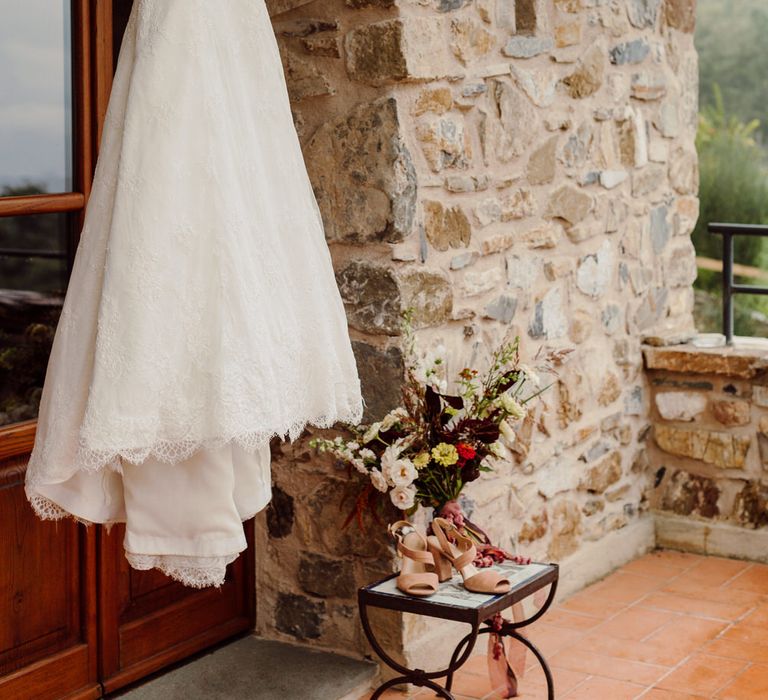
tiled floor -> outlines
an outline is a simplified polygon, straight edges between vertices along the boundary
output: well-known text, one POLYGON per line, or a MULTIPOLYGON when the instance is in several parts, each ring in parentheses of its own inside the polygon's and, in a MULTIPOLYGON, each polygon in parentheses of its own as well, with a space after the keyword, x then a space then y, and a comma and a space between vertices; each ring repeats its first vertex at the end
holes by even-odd
MULTIPOLYGON (((529 636, 549 660, 555 679, 557 700, 705 700, 768 700, 768 566, 746 562, 658 550, 630 563, 618 571, 553 608, 541 621, 531 628, 529 636)), ((504 696, 489 686, 484 655, 470 659, 457 677, 454 688, 458 700, 495 700, 504 696)), ((522 682, 519 698, 530 700, 546 698, 543 673, 531 664, 522 682)), ((391 691, 383 696, 388 700, 436 697, 431 691, 417 689, 412 695, 391 691)))

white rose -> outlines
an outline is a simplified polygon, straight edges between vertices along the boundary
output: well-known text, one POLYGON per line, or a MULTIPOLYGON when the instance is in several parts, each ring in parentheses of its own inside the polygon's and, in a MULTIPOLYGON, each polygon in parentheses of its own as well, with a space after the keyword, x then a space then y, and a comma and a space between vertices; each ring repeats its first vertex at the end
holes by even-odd
POLYGON ((415 498, 418 490, 412 485, 409 486, 399 486, 390 492, 390 497, 393 504, 400 510, 407 510, 413 507, 415 503, 415 498))
POLYGON ((409 486, 418 476, 418 471, 410 459, 399 459, 394 464, 388 476, 390 481, 396 486, 409 486))
POLYGON ((381 422, 376 422, 371 425, 365 433, 363 437, 363 442, 368 443, 374 440, 378 436, 379 430, 381 426, 381 422))
POLYGON ((386 448, 381 459, 381 471, 387 481, 391 486, 395 486, 395 483, 393 479, 394 475, 398 468, 397 464, 399 460, 402 440, 399 440, 386 448))
POLYGON ((370 478, 373 485, 379 492, 385 493, 388 489, 388 485, 386 480, 378 469, 375 468, 370 471, 370 478))

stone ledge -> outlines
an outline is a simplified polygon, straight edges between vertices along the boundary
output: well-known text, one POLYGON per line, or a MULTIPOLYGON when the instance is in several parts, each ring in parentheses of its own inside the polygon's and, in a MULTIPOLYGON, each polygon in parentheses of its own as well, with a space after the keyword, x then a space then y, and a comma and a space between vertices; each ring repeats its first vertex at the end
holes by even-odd
POLYGON ((668 347, 660 347, 648 345, 642 346, 646 369, 691 374, 712 374, 747 379, 752 379, 768 371, 768 341, 762 343, 760 339, 755 339, 750 342, 738 343, 733 346, 716 348, 700 348, 690 344, 668 347))

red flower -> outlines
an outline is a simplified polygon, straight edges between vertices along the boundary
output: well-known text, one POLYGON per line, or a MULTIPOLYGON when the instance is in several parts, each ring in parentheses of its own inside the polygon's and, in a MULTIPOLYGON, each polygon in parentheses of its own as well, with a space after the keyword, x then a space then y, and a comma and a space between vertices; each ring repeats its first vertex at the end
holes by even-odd
POLYGON ((458 443, 456 447, 460 457, 465 460, 469 460, 474 458, 477 453, 475 448, 465 443, 458 443))

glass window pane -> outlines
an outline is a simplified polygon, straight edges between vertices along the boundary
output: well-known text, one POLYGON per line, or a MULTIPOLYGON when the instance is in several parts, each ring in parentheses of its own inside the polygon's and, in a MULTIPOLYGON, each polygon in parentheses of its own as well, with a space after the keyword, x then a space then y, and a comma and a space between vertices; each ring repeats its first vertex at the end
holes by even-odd
POLYGON ((51 345, 62 304, 68 276, 67 245, 71 217, 64 213, 32 216, 0 218, 0 426, 36 417, 51 345), (41 252, 52 257, 17 254, 21 251, 41 252))
POLYGON ((49 192, 72 191, 72 129, 71 0, 0 0, 0 196, 49 192))

